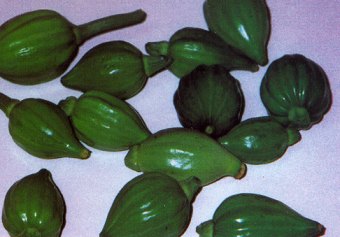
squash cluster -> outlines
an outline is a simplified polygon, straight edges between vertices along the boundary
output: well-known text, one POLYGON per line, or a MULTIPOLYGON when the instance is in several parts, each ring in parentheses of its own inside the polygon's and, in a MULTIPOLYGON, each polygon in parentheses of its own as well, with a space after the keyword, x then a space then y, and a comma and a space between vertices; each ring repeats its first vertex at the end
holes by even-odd
MULTIPOLYGON (((116 151, 129 150, 124 160, 126 167, 142 173, 127 183, 115 198, 99 237, 177 237, 183 234, 190 222, 193 202, 201 189, 226 176, 240 179, 246 175, 247 164, 263 165, 280 159, 289 147, 299 142, 301 138, 300 131, 309 129, 315 124, 320 122, 331 106, 332 97, 327 75, 317 63, 300 54, 284 55, 270 64, 261 82, 260 93, 262 101, 268 112, 266 116, 252 118, 242 121, 245 101, 240 82, 229 73, 233 70, 247 70, 255 73, 260 67, 269 64, 267 48, 271 29, 269 8, 264 0, 206 0, 202 6, 208 29, 186 27, 177 31, 168 40, 145 43, 147 55, 131 44, 121 40, 102 43, 89 50, 69 72, 64 73, 75 57, 80 45, 88 39, 102 33, 140 23, 146 19, 146 13, 142 10, 111 16, 77 26, 71 23, 59 13, 49 10, 39 10, 22 14, 9 20, 0 26, 0 76, 4 79, 20 85, 34 85, 49 81, 61 76, 61 85, 84 93, 78 98, 72 96, 62 99, 56 104, 40 98, 30 98, 19 101, 0 92, 0 108, 8 118, 10 135, 15 143, 29 154, 42 159, 55 159, 65 157, 81 159, 87 159, 92 155, 88 147, 105 151, 116 151), (140 114, 126 100, 138 94, 145 86, 149 78, 167 69, 180 80, 173 97, 173 104, 183 128, 167 128, 152 134, 140 114)), ((263 237, 267 236, 298 237, 322 236, 326 230, 322 224, 302 216, 281 202, 259 194, 242 193, 228 198, 217 208, 212 219, 197 226, 197 233, 202 237, 242 236, 263 237)), ((5 198, 2 214, 2 222, 11 237, 60 237, 66 218, 66 205, 60 191, 48 170, 43 169, 38 172, 22 178, 11 186, 5 198)))

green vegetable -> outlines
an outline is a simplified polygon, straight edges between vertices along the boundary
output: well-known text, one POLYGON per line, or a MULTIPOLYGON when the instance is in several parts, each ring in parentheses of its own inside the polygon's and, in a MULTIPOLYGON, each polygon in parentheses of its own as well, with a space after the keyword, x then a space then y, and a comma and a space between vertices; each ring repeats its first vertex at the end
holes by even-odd
POLYGON ((134 236, 143 237, 178 237, 184 232, 190 221, 192 208, 191 203, 194 197, 198 192, 200 188, 200 184, 197 178, 190 178, 180 183, 168 176, 158 173, 145 173, 133 179, 126 184, 118 194, 114 201, 107 217, 106 222, 99 237, 130 237, 134 236))
POLYGON ((321 67, 311 60, 302 55, 296 54, 292 55, 285 55, 271 63, 261 83, 261 98, 269 114, 279 121, 283 125, 300 129, 308 129, 313 125, 320 122, 331 106, 332 98, 331 91, 327 76, 321 67))
POLYGON ((57 12, 50 10, 37 10, 14 17, 3 24, 0 28, 0 76, 5 79, 14 83, 26 85, 31 85, 45 82, 53 79, 59 76, 64 72, 75 57, 81 44, 88 39, 105 32, 129 26, 144 21, 146 14, 141 10, 136 11, 124 14, 120 14, 107 17, 81 25, 77 26, 71 23, 57 12))
POLYGON ((229 70, 241 70, 257 71, 258 67, 254 62, 238 53, 218 36, 212 32, 197 28, 191 28, 187 27, 177 31, 172 36, 169 41, 152 42, 146 43, 146 51, 151 55, 160 56, 166 56, 173 59, 173 63, 170 65, 169 70, 178 77, 181 78, 189 73, 198 66, 202 64, 207 65, 220 64, 229 70))
POLYGON ((111 41, 96 46, 86 53, 78 63, 72 70, 62 77, 61 81, 64 86, 85 92, 91 90, 103 91, 122 99, 127 99, 135 95, 142 90, 148 78, 167 67, 171 62, 169 59, 161 56, 151 56, 143 55, 141 51, 131 44, 124 41, 111 41))
POLYGON ((218 141, 229 151, 239 158, 242 162, 250 164, 263 164, 272 162, 278 159, 284 154, 288 147, 296 143, 301 139, 301 135, 297 130, 289 128, 285 128, 275 120, 270 117, 260 117, 258 118, 252 118, 242 122, 225 135, 219 138, 218 141))
POLYGON ((14 183, 8 191, 5 197, 2 215, 2 221, 5 228, 11 237, 59 237, 64 225, 65 209, 65 205, 64 200, 58 188, 53 181, 51 173, 45 169, 41 169, 39 172, 29 175, 14 183))
POLYGON ((196 230, 200 237, 245 237, 247 236, 256 237, 315 237, 323 235, 325 231, 325 227, 315 221, 306 218, 296 212, 281 202, 262 195, 254 194, 239 194, 230 197, 224 200, 215 212, 212 220, 205 222, 198 226, 196 230))
POLYGON ((9 132, 16 144, 32 155, 40 158, 49 159, 64 157, 68 157, 84 159, 88 158, 90 155, 90 151, 83 146, 76 138, 70 123, 64 111, 56 105, 46 100, 30 98, 21 101, 12 99, 1 93, 0 94, 0 108, 7 116, 9 120, 9 132))
POLYGON ((144 122, 136 110, 126 102, 112 96, 103 92, 93 91, 89 91, 78 98, 70 97, 60 102, 59 104, 70 117, 71 121, 76 133, 77 137, 88 145, 101 150, 114 151, 127 149, 131 146, 139 143, 146 139, 150 134, 150 132, 145 125, 144 122))
POLYGON ((270 17, 268 8, 265 0, 206 0, 204 4, 204 13, 206 21, 210 30, 214 32, 222 38, 227 43, 260 65, 265 65, 268 63, 267 46, 270 34, 270 17))
POLYGON ((225 134, 233 127, 240 122, 244 108, 244 99, 241 87, 239 82, 229 74, 225 68, 219 65, 214 65, 210 66, 200 65, 190 73, 182 78, 176 91, 174 97, 174 104, 179 120, 184 127, 193 128, 212 136, 217 137, 225 134))
POLYGON ((225 149, 217 142, 211 138, 199 132, 183 128, 173 128, 160 131, 148 138, 140 144, 131 147, 125 159, 126 166, 136 171, 149 172, 153 171, 158 172, 162 172, 179 180, 183 180, 193 176, 199 178, 204 186, 226 176, 232 176, 239 179, 245 175, 246 170, 246 166, 240 162, 237 158, 225 149))

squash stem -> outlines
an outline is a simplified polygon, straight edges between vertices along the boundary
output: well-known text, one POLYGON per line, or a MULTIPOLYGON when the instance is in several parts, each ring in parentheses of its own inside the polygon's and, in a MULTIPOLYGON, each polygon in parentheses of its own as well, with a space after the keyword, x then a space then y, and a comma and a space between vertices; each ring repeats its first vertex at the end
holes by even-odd
POLYGON ((199 235, 199 237, 213 237, 213 234, 214 224, 212 220, 210 220, 205 222, 204 222, 198 226, 197 225, 196 231, 199 235))
POLYGON ((145 75, 146 73, 147 77, 151 77, 161 71, 166 69, 171 63, 172 61, 170 58, 161 56, 152 56, 144 55, 143 58, 144 67, 145 75))
POLYGON ((149 54, 155 56, 168 56, 169 44, 169 42, 167 41, 161 41, 157 42, 150 42, 145 45, 146 51, 149 54))
POLYGON ((106 32, 111 31, 122 28, 137 24, 143 22, 146 18, 146 13, 140 9, 135 11, 127 13, 114 15, 106 17, 93 21, 74 27, 74 30, 76 37, 78 45, 95 36, 106 32))
POLYGON ((292 121, 293 126, 299 125, 297 126, 307 127, 310 125, 311 121, 308 111, 305 108, 301 107, 295 107, 291 109, 290 110, 288 113, 288 118, 291 123, 292 121))
POLYGON ((191 177, 187 179, 182 181, 179 181, 179 183, 187 197, 190 203, 191 202, 192 202, 197 193, 200 191, 201 187, 201 182, 198 178, 194 177, 191 177))
POLYGON ((292 128, 288 128, 290 129, 287 129, 288 139, 288 145, 291 146, 295 144, 301 140, 301 136, 300 132, 296 129, 292 128))
POLYGON ((241 179, 246 175, 247 171, 247 167, 246 165, 242 163, 240 168, 239 171, 236 176, 233 177, 236 179, 241 179))
POLYGON ((70 96, 66 98, 67 99, 62 100, 58 103, 58 107, 59 105, 69 117, 71 115, 74 108, 76 101, 77 103, 77 98, 73 96, 70 96))
POLYGON ((19 101, 20 100, 14 99, 13 99, 9 97, 2 93, 0 93, 0 108, 6 115, 8 117, 12 109, 19 101))

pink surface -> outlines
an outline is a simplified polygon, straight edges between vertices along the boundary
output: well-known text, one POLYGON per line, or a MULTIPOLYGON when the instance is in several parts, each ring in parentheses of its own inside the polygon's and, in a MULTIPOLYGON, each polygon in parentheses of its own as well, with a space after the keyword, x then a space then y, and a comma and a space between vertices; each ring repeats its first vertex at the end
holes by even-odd
MULTIPOLYGON (((340 54, 340 0, 323 1, 313 0, 298 1, 294 0, 279 1, 275 0, 267 0, 272 18, 272 32, 268 48, 270 62, 285 54, 296 53, 303 54, 321 65, 328 75, 333 93, 333 106, 322 122, 302 133, 302 141, 290 148, 281 159, 271 164, 259 166, 248 166, 248 175, 240 181, 229 178, 225 178, 204 188, 195 201, 192 219, 184 237, 198 236, 195 231, 197 225, 211 218, 215 209, 228 196, 243 192, 263 194, 282 201, 303 215, 324 224, 327 229, 326 236, 333 237, 340 236, 340 166, 339 161, 340 143, 339 106, 340 86, 339 80, 340 72, 339 62, 340 54)), ((111 204, 119 190, 131 179, 140 174, 125 168, 123 160, 126 152, 104 152, 93 149, 92 157, 85 161, 73 159, 43 160, 31 156, 16 146, 9 135, 7 127, 8 119, 1 112, 0 117, 0 207, 9 187, 17 180, 42 168, 48 168, 52 173, 53 177, 63 194, 67 205, 66 225, 62 237, 89 237, 98 236, 103 226, 111 204)), ((125 40, 135 45, 144 52, 144 44, 150 41, 167 40, 178 29, 188 26, 207 28, 203 16, 202 7, 203 1, 193 0, 146 0, 120 0, 112 1, 68 0, 51 1, 32 0, 28 1, 13 0, 0 2, 1 13, 0 18, 1 23, 8 19, 24 12, 44 8, 56 10, 76 25, 112 14, 128 12, 141 8, 149 15, 143 24, 102 35, 87 42, 82 46, 76 59, 72 65, 90 48, 102 42, 113 40, 125 40)), ((172 102, 172 96, 178 85, 178 79, 167 71, 161 73, 150 79, 142 92, 128 101, 140 112, 151 131, 155 132, 161 129, 180 126, 172 102)), ((77 95, 81 93, 64 88, 57 79, 50 82, 35 86, 19 86, 0 79, 0 91, 19 99, 34 97, 44 98, 55 103, 69 95, 77 95)), ((259 85, 267 67, 263 67, 258 73, 240 72, 233 72, 234 76, 240 80, 246 99, 246 107, 243 119, 265 115, 266 113, 259 96, 259 85)), ((0 237, 8 236, 6 230, 0 224, 0 237)))

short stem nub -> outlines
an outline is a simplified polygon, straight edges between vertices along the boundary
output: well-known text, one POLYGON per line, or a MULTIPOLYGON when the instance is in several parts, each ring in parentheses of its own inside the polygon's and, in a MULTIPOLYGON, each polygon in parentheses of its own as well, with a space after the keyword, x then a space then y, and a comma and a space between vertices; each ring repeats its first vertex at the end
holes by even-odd
POLYGON ((197 227, 196 230, 196 231, 199 235, 199 237, 213 237, 214 231, 213 232, 214 226, 214 224, 212 220, 210 220, 205 222, 204 222, 197 227))
POLYGON ((169 42, 167 41, 160 41, 158 42, 150 42, 145 45, 146 51, 149 54, 155 56, 168 56, 169 42))
POLYGON ((288 128, 287 130, 288 138, 288 145, 291 146, 295 144, 301 140, 301 136, 300 132, 296 129, 292 128, 288 128))
POLYGON ((73 96, 70 96, 65 99, 60 101, 58 104, 67 115, 69 116, 71 115, 73 110, 75 106, 76 101, 77 103, 77 98, 73 96))
POLYGON ((6 115, 8 117, 12 109, 19 101, 20 100, 13 99, 9 97, 2 93, 0 93, 0 108, 6 115))
POLYGON ((170 65, 172 61, 170 58, 161 56, 149 56, 145 55, 143 56, 144 70, 147 77, 151 77, 157 73, 164 70, 170 65))
POLYGON ((289 110, 288 117, 289 121, 292 123, 293 127, 307 127, 310 125, 311 121, 308 111, 307 112, 306 108, 300 107, 295 107, 289 110))
POLYGON ((79 26, 75 26, 74 29, 78 45, 95 36, 106 32, 111 31, 122 28, 137 24, 143 22, 146 18, 146 13, 142 10, 135 10, 137 11, 127 13, 114 15, 99 19, 79 26))
POLYGON ((192 201, 198 192, 200 191, 201 187, 201 182, 198 178, 194 177, 190 177, 189 179, 183 180, 179 182, 181 186, 189 201, 189 202, 193 202, 192 201))

